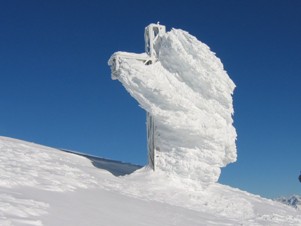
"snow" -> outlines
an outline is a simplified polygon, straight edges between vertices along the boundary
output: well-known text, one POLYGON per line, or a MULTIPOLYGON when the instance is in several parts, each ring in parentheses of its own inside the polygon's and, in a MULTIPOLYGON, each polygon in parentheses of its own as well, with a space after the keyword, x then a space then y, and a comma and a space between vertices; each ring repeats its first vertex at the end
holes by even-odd
MULTIPOLYGON (((172 29, 157 40, 154 46, 158 61, 151 65, 146 65, 140 60, 133 59, 146 57, 144 52, 139 58, 137 54, 123 53, 123 56, 133 56, 119 59, 119 67, 117 71, 112 70, 112 79, 118 79, 129 93, 138 101, 139 105, 153 116, 155 123, 156 168, 168 174, 174 174, 180 178, 195 180, 202 182, 205 186, 218 180, 220 173, 220 168, 236 160, 236 131, 233 125, 233 105, 232 96, 235 85, 224 69, 221 62, 207 46, 185 31, 177 29, 172 29)), ((114 53, 108 64, 113 65, 113 57, 118 53, 114 53)))
MULTIPOLYGON (((105 169, 105 162, 103 167, 97 168, 87 158, 48 147, 6 137, 0 137, 0 222, 0 226, 18 226, 22 225, 49 226, 58 225, 71 226, 126 225, 130 226, 137 225, 238 225, 301 225, 300 212, 283 204, 256 196, 243 191, 216 183, 209 185, 205 188, 197 181, 185 181, 175 175, 167 174, 162 171, 154 172, 144 167, 129 175, 116 177, 105 169)), ((122 169, 123 165, 115 163, 115 167, 122 169)))
POLYGON ((58 156, 47 148, 44 148, 40 146, 36 146, 32 144, 18 143, 14 151, 12 151, 11 146, 15 142, 8 140, 0 144, 1 152, 0 161, 1 159, 0 172, 0 183, 1 187, 12 188, 18 186, 39 186, 46 190, 63 192, 66 191, 71 191, 77 188, 84 188, 93 186, 96 182, 95 180, 86 173, 79 170, 77 166, 79 162, 64 156, 58 156), (66 181, 67 179, 69 183, 62 183, 62 181, 66 181), (9 159, 11 161, 5 161, 9 159))

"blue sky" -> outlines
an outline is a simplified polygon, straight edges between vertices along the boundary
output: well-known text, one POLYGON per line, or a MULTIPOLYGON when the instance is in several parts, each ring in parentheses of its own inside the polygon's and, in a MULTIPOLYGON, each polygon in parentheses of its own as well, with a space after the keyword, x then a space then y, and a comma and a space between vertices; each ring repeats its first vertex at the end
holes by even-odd
POLYGON ((125 1, 69 1, 11 0, 0 2, 0 135, 21 139, 54 147, 61 147, 113 159, 140 164, 146 164, 145 113, 127 93, 119 82, 111 80, 107 62, 112 53, 119 50, 139 53, 144 51, 143 28, 150 23, 160 21, 169 31, 172 27, 184 29, 208 45, 222 61, 230 76, 237 85, 234 96, 235 124, 238 134, 238 161, 224 168, 220 182, 267 197, 301 193, 301 185, 297 179, 301 166, 301 91, 300 87, 301 81, 301 2, 297 0, 280 1, 276 0, 264 1, 259 0, 251 1, 228 0, 144 1, 133 0, 125 1))

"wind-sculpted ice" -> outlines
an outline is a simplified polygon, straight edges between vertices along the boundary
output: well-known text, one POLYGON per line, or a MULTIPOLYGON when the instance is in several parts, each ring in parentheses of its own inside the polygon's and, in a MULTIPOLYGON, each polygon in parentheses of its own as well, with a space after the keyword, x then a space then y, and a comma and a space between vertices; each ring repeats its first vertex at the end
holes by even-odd
MULTIPOLYGON (((185 31, 176 29, 172 29, 157 40, 155 46, 157 60, 154 64, 146 65, 141 61, 133 59, 120 58, 119 69, 112 74, 112 79, 118 79, 130 94, 139 102, 140 106, 153 116, 155 123, 156 169, 188 179, 196 180, 208 184, 218 181, 220 173, 220 168, 225 166, 229 163, 236 161, 236 131, 232 124, 233 107, 232 96, 235 85, 224 70, 221 62, 207 46, 185 31)), ((108 64, 113 64, 111 59, 108 64)))

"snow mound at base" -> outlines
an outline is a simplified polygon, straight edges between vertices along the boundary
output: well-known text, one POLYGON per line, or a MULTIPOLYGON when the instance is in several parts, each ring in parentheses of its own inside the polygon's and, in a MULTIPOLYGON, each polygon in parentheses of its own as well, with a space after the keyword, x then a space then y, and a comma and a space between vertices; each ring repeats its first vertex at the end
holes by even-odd
MULTIPOLYGON (((112 78, 119 80, 130 94, 139 102, 140 106, 153 116, 156 127, 155 131, 156 161, 156 168, 165 172, 176 174, 182 178, 190 178, 208 184, 218 181, 220 173, 220 167, 224 167, 229 163, 236 161, 236 131, 233 125, 232 115, 233 111, 232 96, 235 85, 224 70, 221 62, 207 46, 183 30, 172 29, 156 41, 155 49, 158 61, 151 65, 145 65, 142 61, 124 58, 120 60, 119 69, 112 73, 112 78)), ((113 64, 111 57, 109 64, 113 64)))
POLYGON ((7 226, 32 225, 38 226, 57 225, 71 226, 92 225, 108 225, 112 226, 123 225, 127 226, 136 225, 152 225, 156 226, 163 225, 192 226, 207 225, 244 225, 248 226, 265 225, 288 225, 292 226, 301 225, 301 218, 299 213, 294 209, 280 203, 265 199, 230 187, 215 183, 204 187, 197 181, 188 179, 184 180, 175 175, 165 173, 161 171, 154 172, 144 168, 137 171, 130 175, 122 177, 116 177, 105 170, 94 167, 90 161, 86 158, 47 147, 10 138, 0 137, 0 181, 6 181, 0 184, 0 225, 7 226))

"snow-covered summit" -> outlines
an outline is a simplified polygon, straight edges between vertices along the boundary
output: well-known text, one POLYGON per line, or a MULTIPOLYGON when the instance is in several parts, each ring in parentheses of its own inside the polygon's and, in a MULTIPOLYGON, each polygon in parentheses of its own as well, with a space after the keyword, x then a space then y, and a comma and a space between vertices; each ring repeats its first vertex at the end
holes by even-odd
MULTIPOLYGON (((119 80, 130 94, 137 100, 141 107, 151 114, 155 122, 155 137, 157 169, 169 174, 173 174, 185 179, 189 178, 207 184, 216 182, 220 174, 220 167, 224 167, 229 163, 236 161, 236 131, 233 125, 232 116, 233 112, 232 96, 235 85, 225 71, 221 62, 210 49, 207 45, 201 42, 185 31, 178 29, 174 29, 162 35, 155 42, 154 49, 158 60, 154 64, 146 65, 141 61, 134 58, 120 58, 118 64, 118 70, 112 73, 112 78, 119 80)), ((112 57, 108 64, 113 65, 112 57)), ((146 55, 141 54, 140 60, 146 55)))
MULTIPOLYGON (((294 226, 301 225, 300 212, 283 204, 274 201, 261 198, 243 191, 219 184, 212 184, 204 188, 196 182, 195 184, 187 183, 177 177, 160 172, 153 172, 145 168, 141 169, 130 175, 118 178, 106 170, 105 161, 103 167, 96 168, 87 158, 40 145, 0 136, 0 226, 55 226, 59 225, 70 226, 81 226, 85 225, 94 226, 106 225, 115 226, 152 225, 156 226, 167 225, 187 226, 234 225, 256 226, 261 225, 289 225, 294 226)), ((116 171, 119 164, 115 163, 116 171)))

